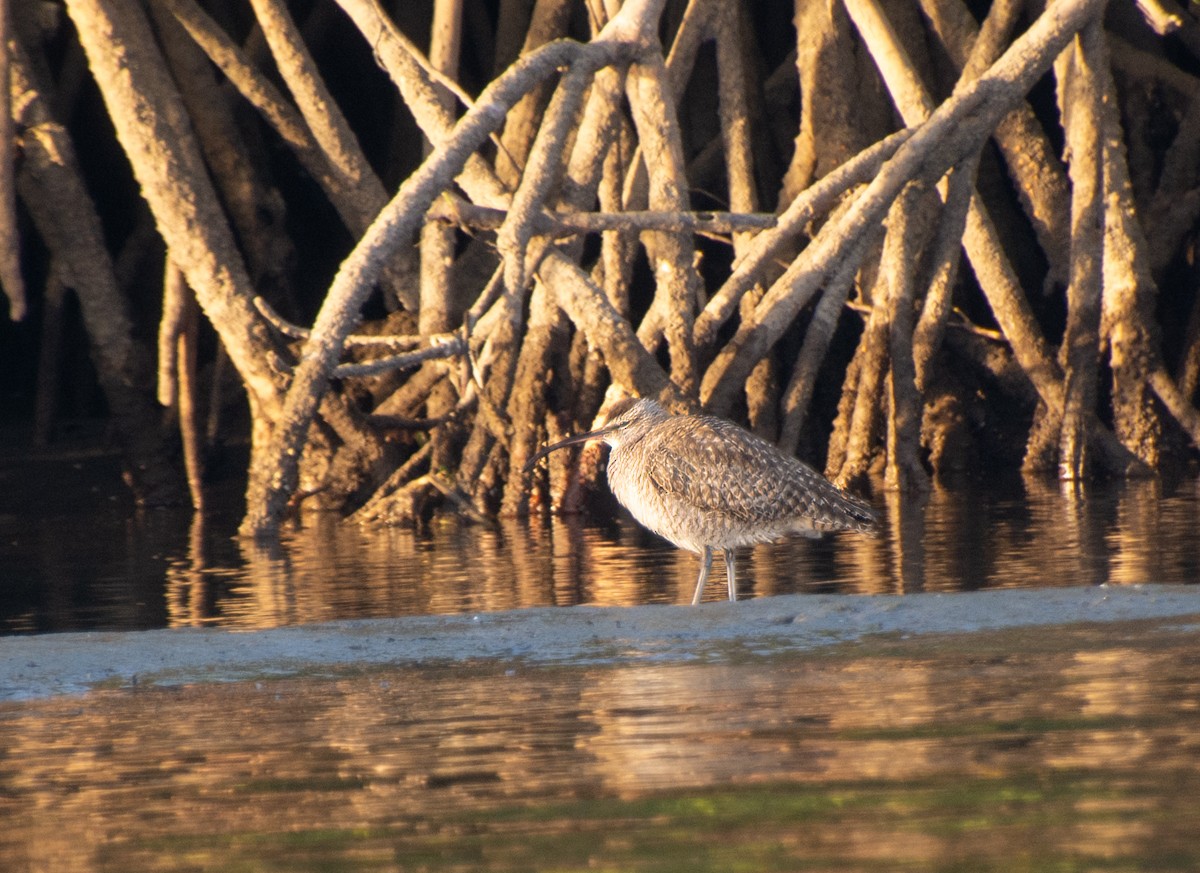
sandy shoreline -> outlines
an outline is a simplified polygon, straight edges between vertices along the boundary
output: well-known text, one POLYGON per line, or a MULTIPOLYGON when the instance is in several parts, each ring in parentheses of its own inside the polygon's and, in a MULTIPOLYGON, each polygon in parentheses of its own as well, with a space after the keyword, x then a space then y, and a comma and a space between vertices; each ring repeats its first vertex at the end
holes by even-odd
POLYGON ((798 595, 692 607, 652 606, 628 608, 576 607, 517 610, 508 612, 347 621, 250 631, 203 629, 70 633, 0 638, 0 700, 15 701, 84 692, 92 687, 220 681, 309 674, 373 666, 464 662, 479 659, 537 664, 634 663, 644 659, 676 661, 807 650, 878 634, 956 633, 1044 625, 1188 617, 1200 621, 1200 586, 1151 586, 1041 589, 894 596, 798 595))

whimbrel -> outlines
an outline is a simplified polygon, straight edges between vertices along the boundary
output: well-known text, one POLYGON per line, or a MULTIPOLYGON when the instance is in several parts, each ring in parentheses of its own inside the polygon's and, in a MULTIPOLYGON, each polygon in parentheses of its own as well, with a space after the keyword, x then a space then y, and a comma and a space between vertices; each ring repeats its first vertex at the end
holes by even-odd
POLYGON ((827 531, 844 530, 869 531, 875 524, 875 514, 867 503, 839 489, 812 468, 763 439, 726 420, 706 415, 673 415, 652 399, 624 399, 614 404, 603 427, 543 447, 528 463, 527 470, 552 451, 593 439, 602 439, 612 447, 607 474, 611 490, 638 522, 677 546, 701 554, 701 566, 692 604, 700 603, 716 548, 724 552, 729 600, 737 600, 735 550, 742 546, 776 540, 790 533, 816 537, 827 531))

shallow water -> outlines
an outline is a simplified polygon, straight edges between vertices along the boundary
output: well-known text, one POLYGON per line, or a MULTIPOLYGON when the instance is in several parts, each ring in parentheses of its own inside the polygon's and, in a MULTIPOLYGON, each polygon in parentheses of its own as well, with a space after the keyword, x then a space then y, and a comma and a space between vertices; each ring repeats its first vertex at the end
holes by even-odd
POLYGON ((536 667, 516 663, 374 669, 343 676, 180 687, 133 688, 0 707, 0 868, 7 870, 335 869, 430 870, 1195 870, 1200 864, 1194 805, 1200 783, 1200 628, 1176 620, 868 640, 801 655, 718 659, 707 663, 536 667))
MULTIPOLYGON (((275 550, 262 550, 235 539, 237 516, 229 512, 198 521, 185 512, 132 512, 116 494, 98 494, 86 506, 58 503, 33 512, 0 487, 0 633, 191 626, 266 627, 335 619, 474 612, 549 605, 687 603, 691 596, 699 561, 640 529, 617 507, 598 507, 590 518, 498 522, 492 526, 444 519, 422 533, 407 529, 366 530, 325 517, 311 517, 275 550)), ((884 519, 880 536, 836 535, 817 541, 798 539, 743 550, 738 561, 741 597, 810 592, 871 594, 1110 584, 1195 583, 1200 575, 1200 482, 1190 479, 1166 486, 1156 481, 1121 483, 1081 490, 1040 480, 936 492, 918 499, 886 495, 876 504, 884 519)), ((723 569, 717 560, 708 597, 723 597, 723 569)), ((7 486, 17 471, 0 471, 0 486, 7 486)))
MULTIPOLYGON (((1200 870, 1194 806, 1200 779, 1200 617, 1031 627, 957 635, 912 632, 920 623, 892 622, 893 633, 862 637, 879 597, 844 598, 852 635, 819 635, 801 650, 715 642, 681 660, 626 656, 627 639, 602 663, 581 656, 548 663, 501 655, 432 666, 419 639, 419 659, 400 662, 386 638, 383 659, 350 652, 340 666, 259 681, 183 684, 156 670, 146 634, 117 635, 120 645, 148 653, 149 682, 128 671, 113 674, 123 687, 45 697, 46 688, 0 702, 0 870, 819 870, 1200 870)), ((79 507, 53 489, 17 499, 12 469, 0 471, 0 630, 19 670, 40 668, 28 632, 209 626, 250 629, 350 618, 469 613, 438 624, 453 640, 455 620, 484 635, 531 613, 479 618, 484 611, 533 606, 679 604, 690 600, 697 560, 655 539, 620 514, 599 509, 593 518, 476 525, 437 521, 429 531, 367 530, 314 518, 269 551, 236 540, 236 513, 217 514, 198 525, 185 513, 135 513, 97 485, 79 507)), ((1194 582, 1200 577, 1200 489, 1190 479, 1170 487, 1144 481, 1079 492, 1049 484, 939 491, 920 500, 883 499, 881 535, 790 541, 745 551, 739 566, 743 598, 788 593, 870 594, 1194 582)), ((42 637, 86 674, 109 675, 90 634, 42 637)), ((643 611, 641 620, 736 621, 756 606, 643 611)), ((205 650, 236 636, 253 664, 266 634, 162 633, 174 652, 183 636, 205 650)), ((627 624, 628 610, 562 612, 587 623, 627 624)), ((902 597, 895 602, 944 613, 946 598, 902 597)), ((965 596, 952 603, 983 611, 996 598, 965 596)), ((1034 605, 1052 615, 1049 592, 1034 605)))

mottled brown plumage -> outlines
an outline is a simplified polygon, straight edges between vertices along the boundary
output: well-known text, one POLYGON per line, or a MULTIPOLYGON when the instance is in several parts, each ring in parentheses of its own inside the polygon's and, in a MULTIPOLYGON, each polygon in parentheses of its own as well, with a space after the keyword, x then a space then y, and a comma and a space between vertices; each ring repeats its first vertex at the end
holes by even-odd
POLYGON ((837 488, 809 466, 735 424, 707 415, 672 415, 652 399, 625 399, 615 404, 604 427, 545 447, 534 456, 529 466, 554 449, 600 437, 612 447, 607 476, 614 495, 641 524, 678 546, 702 554, 702 563, 693 603, 699 603, 710 570, 714 548, 724 551, 730 600, 736 600, 735 548, 775 540, 792 533, 815 537, 832 530, 869 531, 875 524, 875 514, 867 503, 837 488))

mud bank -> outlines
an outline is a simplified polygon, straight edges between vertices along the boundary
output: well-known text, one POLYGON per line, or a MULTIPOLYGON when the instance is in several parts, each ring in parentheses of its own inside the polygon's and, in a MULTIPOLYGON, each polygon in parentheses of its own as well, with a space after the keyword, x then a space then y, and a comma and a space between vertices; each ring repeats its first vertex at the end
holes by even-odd
POLYGON ((1179 616, 1200 622, 1200 586, 1135 586, 892 596, 801 595, 692 607, 550 608, 467 615, 348 621, 250 631, 193 628, 124 633, 73 633, 0 638, 0 700, 19 700, 84 692, 92 687, 236 680, 331 673, 377 665, 397 666, 461 662, 481 659, 539 664, 581 664, 713 660, 813 649, 878 634, 958 633, 1030 626, 1111 622, 1179 616))

